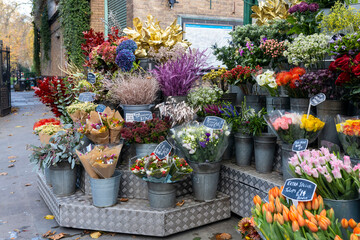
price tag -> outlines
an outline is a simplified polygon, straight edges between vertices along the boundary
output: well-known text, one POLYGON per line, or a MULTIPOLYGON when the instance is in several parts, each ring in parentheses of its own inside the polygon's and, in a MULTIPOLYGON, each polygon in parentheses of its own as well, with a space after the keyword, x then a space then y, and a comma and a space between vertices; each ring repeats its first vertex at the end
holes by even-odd
POLYGON ((162 142, 155 148, 154 153, 159 159, 163 159, 167 157, 170 153, 172 149, 172 147, 166 140, 162 142))
POLYGON ((79 101, 86 102, 93 102, 95 99, 96 94, 91 92, 83 92, 85 93, 80 93, 79 97, 79 101))
POLYGON ((125 121, 128 122, 134 122, 134 114, 132 113, 126 113, 125 116, 125 121))
POLYGON ((96 108, 95 110, 98 112, 104 112, 104 111, 106 108, 106 106, 102 104, 99 104, 96 108))
POLYGON ((312 106, 316 106, 321 103, 325 101, 326 99, 326 95, 324 93, 320 93, 310 98, 310 103, 312 106))
POLYGON ((317 185, 314 183, 308 180, 299 178, 292 178, 286 180, 282 191, 282 195, 283 195, 287 198, 293 200, 296 205, 298 201, 305 201, 303 202, 312 201, 312 198, 313 199, 317 185))
POLYGON ((153 118, 152 112, 150 111, 138 111, 140 112, 135 112, 133 115, 133 117, 134 121, 139 122, 144 122, 148 120, 152 120, 153 118))
POLYGON ((301 152, 306 150, 308 145, 308 139, 299 139, 295 141, 292 146, 292 151, 295 152, 301 152))
POLYGON ((94 73, 90 72, 87 74, 87 81, 92 84, 95 84, 96 80, 96 75, 94 73))
POLYGON ((225 123, 225 120, 221 118, 214 116, 207 116, 204 121, 203 124, 205 126, 214 130, 221 130, 223 127, 225 123))

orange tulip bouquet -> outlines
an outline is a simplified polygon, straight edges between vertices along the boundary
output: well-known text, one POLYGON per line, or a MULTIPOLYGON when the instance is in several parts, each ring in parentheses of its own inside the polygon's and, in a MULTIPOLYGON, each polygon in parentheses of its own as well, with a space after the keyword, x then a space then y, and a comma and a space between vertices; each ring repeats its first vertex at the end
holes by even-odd
POLYGON ((342 239, 341 227, 339 222, 335 217, 333 209, 325 210, 324 205, 323 198, 315 193, 312 201, 306 202, 298 202, 297 207, 289 200, 288 200, 281 194, 282 188, 275 187, 269 190, 269 202, 264 202, 258 195, 253 198, 254 206, 252 210, 253 220, 256 227, 261 233, 263 239, 272 240, 338 240, 342 239))
POLYGON ((348 238, 346 239, 355 240, 360 240, 360 222, 358 223, 353 219, 352 218, 348 220, 344 218, 341 221, 341 225, 345 230, 347 234, 348 238))
POLYGON ((359 116, 353 117, 346 117, 339 115, 338 114, 335 120, 336 124, 336 131, 337 129, 339 139, 344 149, 345 153, 351 157, 352 158, 360 158, 360 118, 359 116))

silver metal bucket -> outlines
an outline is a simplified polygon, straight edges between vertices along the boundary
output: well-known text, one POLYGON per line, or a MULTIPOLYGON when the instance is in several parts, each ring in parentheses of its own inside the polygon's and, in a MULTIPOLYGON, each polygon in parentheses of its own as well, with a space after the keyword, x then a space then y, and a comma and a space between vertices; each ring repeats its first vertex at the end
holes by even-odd
POLYGON ((50 166, 49 170, 52 172, 50 172, 51 180, 51 184, 53 188, 53 193, 58 196, 67 196, 71 195, 75 193, 76 185, 76 167, 73 168, 75 169, 71 169, 71 165, 67 162, 61 162, 54 166, 50 166))
POLYGON ((292 151, 292 146, 293 145, 289 144, 282 143, 281 147, 282 153, 282 167, 283 179, 284 181, 290 178, 292 178, 294 177, 289 167, 289 159, 296 153, 292 151))
POLYGON ((224 152, 223 157, 222 155, 222 159, 226 160, 231 159, 233 158, 234 154, 234 135, 235 134, 231 133, 228 138, 228 145, 224 152))
POLYGON ((290 99, 287 97, 273 97, 267 96, 266 99, 266 108, 268 113, 269 113, 274 110, 289 110, 290 108, 290 99))
POLYGON ((192 186, 194 194, 195 199, 199 201, 206 201, 211 200, 216 198, 217 189, 219 178, 220 169, 221 165, 220 162, 212 163, 200 163, 188 162, 193 169, 192 176, 192 186))
POLYGON ((352 217, 356 222, 360 222, 360 197, 359 199, 351 200, 337 200, 325 199, 324 197, 324 202, 326 207, 328 208, 326 209, 333 208, 335 213, 335 216, 340 222, 342 218, 344 218, 348 220, 352 217))
POLYGON ((307 113, 309 105, 309 98, 290 98, 290 110, 302 113, 307 113))
POLYGON ((123 115, 125 120, 127 119, 126 116, 128 114, 130 114, 141 111, 150 111, 154 104, 135 105, 132 105, 120 104, 120 106, 123 110, 123 115))
POLYGON ((276 147, 276 141, 277 137, 275 135, 267 133, 264 133, 260 136, 255 136, 254 139, 255 159, 255 163, 256 171, 260 173, 270 173, 272 170, 276 147))
POLYGON ((253 108, 256 111, 254 112, 259 112, 262 108, 266 106, 266 101, 265 96, 261 95, 247 95, 245 96, 246 100, 246 106, 249 107, 253 108))
POLYGON ((239 134, 241 133, 236 133, 234 136, 235 140, 236 158, 236 164, 240 166, 249 166, 251 163, 253 153, 254 145, 253 137, 249 135, 239 134))
POLYGON ((345 103, 341 101, 337 100, 327 100, 322 103, 316 106, 318 117, 325 121, 325 125, 318 137, 318 145, 321 146, 321 140, 325 140, 338 145, 341 146, 341 145, 336 128, 335 122, 334 120, 337 114, 343 115, 346 114, 346 110, 345 103))
POLYGON ((176 201, 176 185, 172 183, 163 183, 147 182, 148 188, 148 198, 150 205, 150 207, 159 209, 166 208, 171 208, 175 207, 176 201))
POLYGON ((136 154, 137 157, 142 157, 144 156, 149 155, 154 151, 158 144, 135 144, 136 154))
POLYGON ((51 185, 51 170, 48 168, 44 168, 44 170, 43 170, 46 182, 48 185, 51 185))
POLYGON ((117 203, 117 199, 120 185, 121 176, 121 172, 119 171, 115 171, 113 176, 110 178, 102 179, 98 179, 90 178, 90 180, 92 195, 93 205, 97 207, 107 207, 115 205, 117 203))
POLYGON ((242 101, 244 97, 244 95, 241 89, 240 88, 240 87, 234 85, 230 85, 230 91, 231 93, 235 93, 237 94, 236 99, 236 100, 235 104, 237 105, 241 105, 242 101))

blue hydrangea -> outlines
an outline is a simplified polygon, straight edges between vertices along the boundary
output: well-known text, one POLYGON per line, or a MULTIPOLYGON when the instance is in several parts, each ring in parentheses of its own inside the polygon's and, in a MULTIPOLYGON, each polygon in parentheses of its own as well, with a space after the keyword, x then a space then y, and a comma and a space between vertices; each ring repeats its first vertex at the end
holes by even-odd
POLYGON ((122 49, 124 50, 119 51, 116 57, 115 62, 119 67, 122 71, 127 72, 131 70, 133 66, 133 62, 136 60, 135 55, 131 51, 127 49, 122 49))
POLYGON ((132 52, 134 52, 137 48, 137 43, 136 45, 135 41, 131 40, 126 40, 122 42, 121 42, 118 46, 116 50, 117 55, 121 50, 122 50, 126 49, 132 52))

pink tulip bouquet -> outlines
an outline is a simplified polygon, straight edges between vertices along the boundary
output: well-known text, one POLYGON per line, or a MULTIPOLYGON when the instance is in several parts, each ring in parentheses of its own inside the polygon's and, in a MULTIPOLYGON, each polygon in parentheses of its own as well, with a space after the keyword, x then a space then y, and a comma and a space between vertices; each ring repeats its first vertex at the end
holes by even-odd
POLYGON ((345 156, 341 159, 339 155, 335 155, 334 153, 330 153, 329 149, 323 147, 318 150, 308 150, 300 152, 289 159, 289 166, 294 175, 311 181, 317 184, 317 190, 320 195, 327 199, 340 200, 348 200, 357 199, 359 196, 360 181, 359 176, 360 163, 352 168, 350 157, 349 156, 345 156))
POLYGON ((308 139, 309 143, 313 142, 318 136, 325 124, 324 122, 317 118, 312 115, 307 116, 306 114, 302 114, 294 112, 288 112, 281 110, 276 110, 266 115, 265 119, 268 125, 272 130, 283 142, 288 144, 292 144, 298 139, 308 139))

